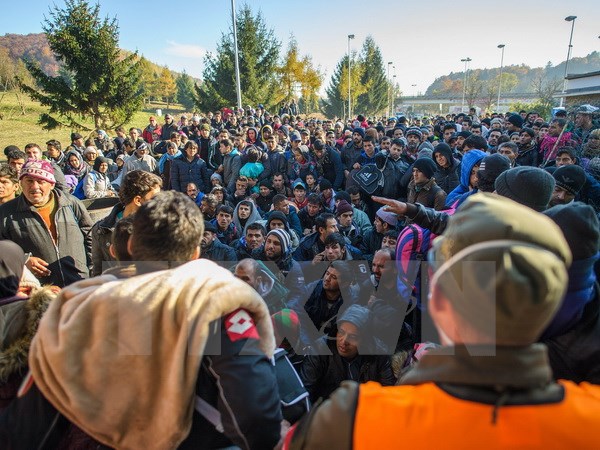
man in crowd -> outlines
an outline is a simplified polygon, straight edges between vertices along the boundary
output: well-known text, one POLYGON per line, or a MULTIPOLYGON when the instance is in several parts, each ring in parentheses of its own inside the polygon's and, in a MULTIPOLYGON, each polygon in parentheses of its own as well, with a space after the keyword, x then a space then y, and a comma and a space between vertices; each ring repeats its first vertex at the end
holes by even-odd
POLYGON ((0 439, 6 448, 41 448, 45 446, 68 448, 195 448, 225 448, 233 445, 248 448, 272 448, 279 442, 282 416, 276 378, 270 360, 275 346, 269 313, 261 297, 229 272, 206 260, 196 260, 200 254, 199 242, 203 232, 202 215, 185 195, 171 191, 162 193, 141 207, 136 214, 129 246, 138 276, 121 280, 106 275, 71 287, 48 308, 30 351, 32 376, 18 399, 0 419, 0 439), (95 440, 83 439, 81 429, 95 440))
POLYGON ((157 175, 140 170, 129 171, 122 182, 119 191, 119 202, 112 209, 109 215, 95 223, 90 231, 92 259, 92 276, 97 276, 110 267, 114 266, 115 257, 109 251, 115 226, 120 219, 131 216, 145 203, 153 198, 161 190, 162 180, 157 175))
POLYGON ((254 250, 260 248, 264 245, 266 235, 266 231, 264 226, 257 221, 246 226, 245 235, 230 246, 236 251, 237 259, 240 260, 251 257, 254 250))
POLYGON ((329 145, 325 145, 322 140, 316 139, 313 144, 313 150, 316 158, 317 165, 325 178, 331 183, 334 190, 338 190, 341 189, 344 179, 343 171, 344 167, 339 153, 329 145))
POLYGON ((348 145, 344 147, 341 153, 341 159, 344 166, 344 173, 346 178, 349 176, 350 172, 353 168, 354 163, 355 163, 363 150, 363 140, 365 136, 365 129, 361 127, 358 127, 353 130, 352 135, 352 141, 348 145))
POLYGON ((150 150, 147 143, 141 141, 136 143, 136 148, 133 154, 126 158, 121 173, 122 180, 129 171, 137 170, 141 170, 152 173, 157 173, 157 160, 148 154, 150 150))
POLYGON ((235 240, 239 238, 239 231, 233 222, 233 207, 226 205, 220 205, 217 209, 217 217, 211 221, 217 229, 217 237, 222 243, 228 246, 235 240))
POLYGON ((26 154, 28 159, 48 161, 52 166, 55 180, 56 180, 56 189, 63 190, 61 191, 69 192, 65 177, 63 172, 59 166, 54 160, 46 158, 43 154, 41 149, 38 144, 34 143, 30 143, 25 146, 24 151, 26 154))
POLYGON ((235 250, 228 245, 222 243, 218 237, 218 227, 212 222, 205 221, 204 226, 204 231, 201 240, 202 257, 218 263, 224 261, 237 261, 237 256, 235 250))
POLYGON ((444 348, 428 351, 400 382, 400 386, 387 388, 374 384, 363 386, 347 382, 325 403, 316 409, 287 436, 288 448, 342 448, 362 447, 393 448, 401 435, 407 448, 421 448, 439 444, 441 438, 449 449, 464 446, 500 449, 507 446, 537 448, 552 446, 576 448, 594 448, 589 443, 599 441, 600 390, 592 385, 579 386, 567 381, 553 382, 546 348, 535 343, 561 304, 567 282, 567 268, 571 262, 571 253, 560 230, 550 220, 527 208, 497 196, 479 194, 468 200, 454 217, 445 234, 434 243, 434 273, 431 280, 429 308, 444 348), (544 430, 532 445, 530 430, 523 431, 523 423, 539 423, 544 430), (493 262, 489 276, 475 270, 464 270, 465 265, 483 264, 493 262), (429 421, 422 421, 423 416, 441 408, 453 414, 438 414, 429 421), (423 414, 413 414, 417 404, 423 414), (482 307, 472 309, 474 302, 482 307), (514 292, 526 293, 515 297, 514 292))
POLYGON ((0 164, 0 205, 8 202, 14 199, 19 188, 18 173, 14 168, 7 164, 0 164))
POLYGON ((51 163, 47 161, 29 159, 22 169, 19 176, 22 195, 0 206, 0 238, 12 240, 31 255, 26 264, 27 268, 43 283, 56 285, 62 287, 89 276, 89 268, 91 264, 91 237, 89 233, 93 224, 87 211, 79 200, 55 188, 56 181, 51 163))
POLYGON ((330 213, 322 213, 316 218, 315 223, 316 231, 304 237, 300 242, 299 246, 294 253, 294 259, 298 261, 312 261, 316 255, 321 253, 325 250, 325 246, 324 242, 326 237, 333 232, 338 232, 338 224, 334 215, 330 213))

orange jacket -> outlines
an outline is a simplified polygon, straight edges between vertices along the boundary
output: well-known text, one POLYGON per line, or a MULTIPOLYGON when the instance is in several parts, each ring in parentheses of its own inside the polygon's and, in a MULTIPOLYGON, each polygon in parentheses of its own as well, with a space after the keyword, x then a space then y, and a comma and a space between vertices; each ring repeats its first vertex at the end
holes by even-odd
POLYGON ((578 385, 571 382, 559 381, 566 391, 562 402, 550 404, 498 407, 496 423, 491 422, 494 406, 460 399, 450 395, 431 382, 414 386, 407 385, 383 388, 378 383, 370 382, 360 386, 358 402, 354 424, 353 448, 358 450, 369 449, 391 449, 400 448, 414 450, 425 448, 440 450, 446 449, 525 450, 600 449, 600 387, 586 383, 578 385))

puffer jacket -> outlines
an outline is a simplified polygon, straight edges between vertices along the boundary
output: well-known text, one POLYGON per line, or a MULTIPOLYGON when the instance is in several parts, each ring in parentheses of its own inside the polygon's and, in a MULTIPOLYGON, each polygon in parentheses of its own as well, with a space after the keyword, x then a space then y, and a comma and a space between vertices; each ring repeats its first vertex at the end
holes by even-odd
POLYGON ((171 169, 171 185, 174 190, 185 193, 187 188, 187 184, 191 182, 195 183, 200 191, 205 193, 209 193, 211 188, 210 176, 207 169, 207 166, 204 160, 197 156, 194 157, 191 162, 187 158, 183 153, 180 157, 174 159, 171 169))

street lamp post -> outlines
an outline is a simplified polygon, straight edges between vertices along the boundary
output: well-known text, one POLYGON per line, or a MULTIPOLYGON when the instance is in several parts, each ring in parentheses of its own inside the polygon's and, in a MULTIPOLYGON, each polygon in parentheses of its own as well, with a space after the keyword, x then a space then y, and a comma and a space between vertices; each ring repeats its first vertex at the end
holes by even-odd
POLYGON ((234 40, 235 69, 236 79, 236 88, 238 109, 242 109, 241 85, 240 78, 239 59, 237 37, 236 10, 235 7, 235 0, 231 0, 232 10, 232 17, 234 40))
POLYGON ((564 98, 566 91, 567 78, 568 70, 568 66, 571 53, 572 45, 572 40, 574 28, 575 20, 578 16, 567 16, 564 20, 572 23, 572 25, 569 42, 567 57, 565 67, 563 87, 563 91, 560 102, 560 107, 563 107, 564 98))
POLYGON ((468 63, 473 60, 469 57, 465 58, 460 60, 465 63, 464 81, 463 86, 463 97, 462 101, 461 112, 464 110, 465 106, 466 89, 467 85, 467 79, 468 63))
POLYGON ((498 92, 497 109, 499 110, 501 94, 501 85, 503 68, 503 64, 504 52, 505 44, 499 44, 497 47, 501 49, 501 61, 500 72, 499 81, 498 92))
POLYGON ((355 34, 349 34, 348 37, 348 117, 350 120, 352 116, 351 113, 351 65, 350 44, 350 40, 355 38, 355 34))
POLYGON ((394 97, 396 82, 396 74, 393 75, 392 91, 390 97, 391 97, 390 102, 390 118, 393 114, 394 116, 394 97))
POLYGON ((389 61, 387 65, 387 78, 388 82, 387 103, 387 115, 389 118, 391 114, 390 111, 390 96, 391 88, 390 69, 391 65, 392 67, 393 62, 389 61))

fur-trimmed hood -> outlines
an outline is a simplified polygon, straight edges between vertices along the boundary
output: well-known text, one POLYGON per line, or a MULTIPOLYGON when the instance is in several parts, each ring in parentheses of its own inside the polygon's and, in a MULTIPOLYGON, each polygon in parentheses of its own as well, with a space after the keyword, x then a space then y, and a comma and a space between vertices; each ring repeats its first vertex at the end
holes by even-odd
POLYGON ((13 301, 9 301, 0 307, 0 384, 5 383, 12 375, 20 373, 24 376, 28 365, 28 355, 31 342, 38 328, 39 323, 49 304, 58 296, 53 287, 45 287, 34 290, 31 297, 15 297, 13 301))

